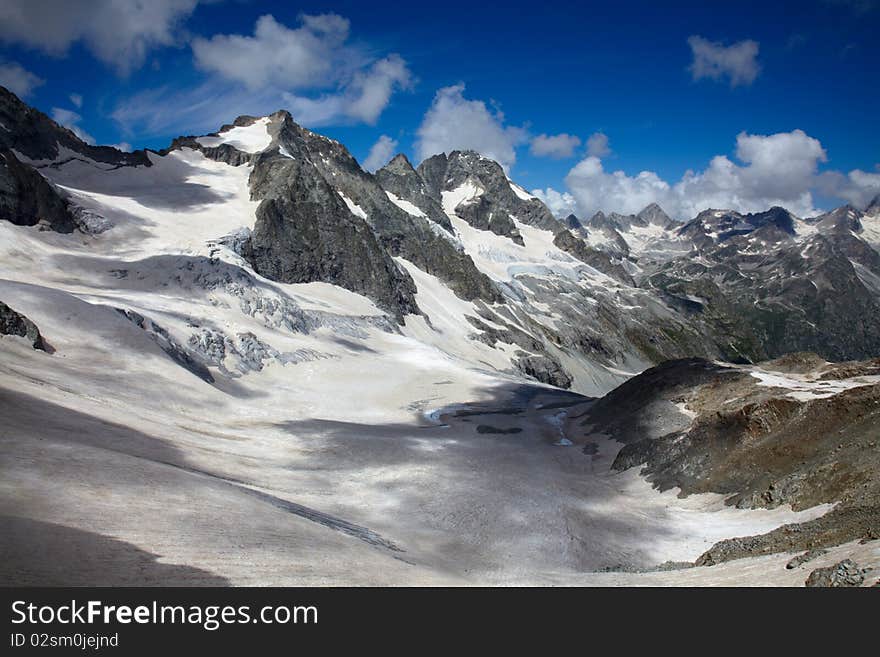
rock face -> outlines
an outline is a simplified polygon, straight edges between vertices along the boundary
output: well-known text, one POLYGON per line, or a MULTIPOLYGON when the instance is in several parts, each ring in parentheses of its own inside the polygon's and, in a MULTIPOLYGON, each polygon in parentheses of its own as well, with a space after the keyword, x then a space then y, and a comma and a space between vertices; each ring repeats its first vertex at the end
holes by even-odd
POLYGON ((407 314, 419 312, 414 299, 415 287, 410 278, 391 258, 402 257, 442 280, 464 300, 500 301, 500 295, 490 280, 476 268, 469 256, 460 252, 442 226, 425 217, 415 216, 395 204, 371 175, 363 171, 343 145, 299 127, 285 111, 272 116, 273 147, 256 156, 250 184, 253 198, 262 200, 252 237, 242 252, 262 275, 286 282, 317 280, 334 283, 369 297, 400 320, 407 314))
POLYGON ((170 335, 166 329, 140 314, 131 310, 116 308, 117 311, 136 326, 141 329, 176 363, 207 383, 214 383, 214 378, 205 363, 185 347, 181 345, 170 335))
POLYGON ((849 559, 846 559, 828 567, 816 569, 810 574, 805 583, 806 587, 858 587, 863 584, 865 577, 865 571, 860 568, 856 563, 849 559))
MULTIPOLYGON (((674 310, 637 289, 635 279, 619 256, 600 250, 584 239, 587 232, 574 217, 567 227, 555 219, 543 203, 510 181, 501 166, 469 150, 428 157, 414 172, 405 157, 397 156, 375 176, 393 197, 426 216, 441 211, 446 215, 456 217, 479 231, 490 232, 510 240, 511 248, 496 247, 492 240, 466 246, 486 260, 504 263, 524 259, 529 263, 511 266, 513 280, 499 284, 507 306, 503 319, 498 309, 467 320, 481 332, 473 337, 493 346, 499 343, 515 344, 523 351, 513 362, 515 369, 541 381, 566 386, 575 379, 565 358, 586 359, 612 368, 632 358, 654 362, 667 357, 693 353, 713 357, 717 354, 714 345, 699 345, 700 338, 682 320, 674 310), (553 271, 553 260, 583 263, 583 271, 561 276, 553 271), (521 232, 526 226, 547 235, 552 246, 536 246, 537 236, 533 232, 527 245, 521 232), (552 308, 555 321, 547 322, 532 302, 552 308), (547 260, 534 264, 536 249, 544 249, 547 260), (624 305, 643 309, 640 313, 627 312, 619 306, 625 296, 624 305)), ((632 219, 640 225, 667 224, 660 208, 647 208, 644 219, 632 219)))
POLYGON ((786 569, 795 569, 827 553, 827 550, 819 549, 812 550, 809 550, 793 558, 788 562, 786 564, 786 569))
POLYGON ((48 351, 39 330, 35 324, 28 318, 12 309, 4 303, 0 301, 0 334, 5 335, 12 335, 25 338, 32 346, 35 349, 48 351))
POLYGON ((255 197, 264 199, 257 210, 257 220, 252 234, 242 248, 242 254, 260 274, 277 281, 292 283, 319 281, 333 283, 373 299, 378 306, 400 319, 408 313, 418 312, 414 297, 415 287, 411 280, 381 247, 366 221, 352 213, 340 196, 307 161, 272 155, 258 159, 252 176, 252 189, 255 197))
POLYGON ((419 165, 418 172, 435 198, 443 198, 443 192, 451 193, 469 184, 478 192, 458 204, 453 200, 443 206, 448 213, 453 211, 474 227, 491 231, 521 243, 513 218, 527 225, 552 231, 554 234, 563 228, 544 204, 511 182, 500 165, 472 151, 454 151, 448 155, 442 154, 432 156, 419 165))
POLYGON ((541 382, 561 388, 566 389, 570 388, 572 380, 558 362, 547 356, 543 355, 531 355, 523 354, 516 363, 518 369, 528 376, 533 378, 541 382))
POLYGON ((40 224, 58 232, 67 233, 72 232, 78 225, 68 206, 67 202, 60 197, 53 186, 49 183, 33 168, 20 162, 11 149, 0 150, 0 218, 17 225, 32 226, 40 224))
POLYGON ((635 217, 646 225, 654 225, 666 229, 672 228, 675 223, 662 209, 657 203, 651 203, 637 214, 635 217))
POLYGON ((444 211, 439 198, 430 192, 425 182, 416 171, 406 156, 402 154, 398 154, 387 164, 374 174, 377 181, 392 201, 397 200, 405 200, 412 208, 403 208, 416 216, 425 216, 452 234, 453 230, 450 220, 444 211))

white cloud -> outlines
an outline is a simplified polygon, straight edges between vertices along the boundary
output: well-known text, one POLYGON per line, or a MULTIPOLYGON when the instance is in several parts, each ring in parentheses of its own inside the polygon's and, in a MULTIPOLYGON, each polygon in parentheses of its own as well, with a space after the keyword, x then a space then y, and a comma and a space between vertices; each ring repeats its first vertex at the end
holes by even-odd
POLYGON ((111 144, 111 148, 112 147, 124 152, 132 152, 132 147, 130 143, 124 142, 119 142, 121 143, 111 144))
POLYGON ((64 55, 71 45, 80 41, 99 59, 124 74, 140 66, 150 50, 156 47, 173 45, 177 40, 177 33, 181 22, 191 14, 199 0, 156 0, 133 2, 110 0, 71 1, 67 0, 3 0, 0 4, 0 40, 32 47, 54 56, 64 55))
POLYGON ((78 108, 81 108, 83 103, 83 99, 82 95, 75 93, 70 93, 69 98, 74 105, 78 108))
POLYGON ((405 61, 395 53, 376 61, 361 47, 348 44, 350 22, 345 18, 332 13, 314 16, 304 15, 299 18, 302 26, 292 29, 278 22, 270 15, 261 16, 256 23, 253 36, 231 35, 215 35, 209 39, 197 38, 191 43, 196 64, 201 69, 242 85, 251 92, 274 89, 280 101, 286 105, 298 122, 313 126, 335 123, 365 122, 373 125, 389 102, 394 91, 411 87, 412 76, 405 61))
POLYGON ((396 152, 398 145, 398 141, 393 139, 387 135, 382 134, 379 138, 373 145, 370 150, 368 155, 363 164, 365 170, 373 172, 385 165, 396 152))
POLYGON ((25 69, 17 63, 9 61, 0 61, 0 84, 8 89, 20 97, 26 97, 30 95, 34 89, 44 84, 44 80, 25 69))
POLYGON ((652 172, 645 171, 632 178, 620 171, 609 173, 605 172, 600 159, 594 156, 589 156, 573 167, 566 178, 566 184, 576 202, 580 216, 587 217, 601 209, 629 213, 637 212, 650 203, 659 199, 667 199, 669 192, 669 185, 652 172))
POLYGON ((415 148, 418 159, 422 160, 435 154, 457 150, 473 150, 498 162, 507 170, 516 162, 515 147, 526 142, 528 137, 525 128, 505 125, 505 116, 499 111, 491 112, 483 101, 466 99, 463 94, 465 88, 462 84, 439 89, 418 130, 415 148))
POLYGON ((587 139, 587 155, 600 158, 605 157, 611 153, 608 136, 601 132, 595 132, 587 139))
POLYGON ((559 159, 570 157, 574 154, 575 149, 582 143, 579 137, 565 133, 561 133, 557 135, 540 134, 532 139, 530 151, 533 155, 540 157, 548 157, 559 159))
POLYGON ((282 98, 296 120, 307 125, 316 126, 342 122, 363 122, 371 125, 375 123, 388 104, 394 91, 399 88, 409 88, 411 84, 411 75, 405 62, 396 53, 374 63, 366 70, 355 73, 351 81, 337 92, 322 95, 315 99, 284 92, 282 98))
POLYGON ((589 217, 598 210, 635 213, 652 202, 658 202, 670 215, 687 220, 707 208, 732 209, 744 212, 757 212, 778 204, 803 217, 815 214, 813 191, 864 206, 880 191, 880 174, 855 170, 845 174, 833 171, 818 173, 818 166, 827 160, 826 152, 819 141, 800 130, 764 136, 741 133, 736 138, 736 162, 724 155, 716 155, 702 171, 687 171, 677 183, 668 182, 652 171, 643 171, 632 177, 621 171, 607 172, 598 156, 589 156, 572 168, 566 178, 569 198, 551 188, 536 194, 546 201, 556 215, 568 214, 572 198, 581 217, 589 217))
POLYGON ((348 54, 343 47, 349 35, 350 22, 339 15, 328 14, 319 16, 302 16, 302 27, 291 29, 277 22, 272 15, 263 15, 256 22, 253 36, 216 34, 209 39, 197 38, 192 41, 192 48, 196 65, 205 70, 239 82, 251 89, 258 89, 273 85, 289 90, 322 84, 330 77, 339 75, 333 66, 341 56, 348 54))
POLYGON ((697 35, 687 38, 694 58, 689 68, 695 81, 704 78, 719 80, 728 77, 731 87, 750 85, 756 78, 760 71, 760 67, 757 61, 757 57, 759 50, 759 44, 752 40, 745 40, 726 46, 719 42, 713 42, 697 35))
POLYGON ((52 119, 57 123, 69 129, 85 143, 94 145, 96 143, 94 138, 82 128, 79 124, 83 118, 79 114, 70 110, 54 107, 51 111, 52 119))
POLYGON ((555 216, 562 218, 577 212, 577 202, 572 194, 565 192, 560 192, 552 188, 548 188, 545 190, 538 189, 532 190, 532 194, 544 202, 555 216))
POLYGON ((871 173, 856 169, 846 174, 834 171, 824 172, 820 177, 818 185, 819 190, 829 196, 841 198, 853 205, 860 208, 867 206, 870 202, 880 194, 880 173, 871 173))

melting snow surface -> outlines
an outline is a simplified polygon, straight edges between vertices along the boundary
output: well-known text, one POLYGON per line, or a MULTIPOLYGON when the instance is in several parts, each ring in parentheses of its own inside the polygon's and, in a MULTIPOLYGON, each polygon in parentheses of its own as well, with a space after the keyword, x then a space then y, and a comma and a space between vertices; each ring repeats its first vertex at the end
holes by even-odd
POLYGON ((805 377, 792 378, 796 375, 788 376, 754 369, 750 374, 759 380, 759 385, 770 387, 789 389, 788 396, 802 401, 831 397, 848 389, 880 383, 880 375, 869 375, 840 380, 810 380, 805 377))

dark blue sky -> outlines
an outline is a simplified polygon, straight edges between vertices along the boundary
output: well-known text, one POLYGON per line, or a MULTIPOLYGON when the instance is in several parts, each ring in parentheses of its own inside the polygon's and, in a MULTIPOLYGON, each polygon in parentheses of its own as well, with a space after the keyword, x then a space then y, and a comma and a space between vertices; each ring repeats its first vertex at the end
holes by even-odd
MULTIPOLYGON (((58 107, 82 116, 76 125, 101 143, 127 142, 134 147, 163 147, 176 135, 220 127, 202 125, 186 112, 149 127, 147 119, 120 120, 120 106, 157 104, 169 109, 193 88, 220 95, 211 102, 210 116, 265 113, 284 104, 276 89, 244 90, 239 82, 194 64, 191 38, 222 34, 253 35, 256 18, 270 13, 277 23, 295 30, 301 14, 335 13, 350 20, 348 46, 365 64, 397 52, 412 75, 410 88, 394 90, 374 124, 349 117, 319 121, 316 130, 343 141, 362 162, 379 135, 388 135, 416 161, 415 135, 439 88, 464 83, 463 98, 484 101, 491 112, 503 111, 503 126, 525 127, 529 135, 566 133, 582 140, 569 157, 553 158, 530 155, 527 137, 518 139, 512 176, 529 188, 565 188, 564 177, 584 155, 584 142, 597 130, 608 136, 611 153, 601 158, 606 171, 621 169, 631 176, 646 168, 673 184, 689 169, 704 170, 715 154, 734 159, 738 133, 766 135, 799 129, 820 142, 828 156, 818 170, 877 172, 880 152, 877 26, 880 12, 871 0, 803 0, 799 2, 702 2, 502 3, 260 2, 256 0, 201 3, 191 12, 182 9, 171 28, 173 44, 147 42, 145 57, 121 74, 107 55, 95 57, 97 37, 71 37, 65 46, 27 43, 9 27, 1 28, 0 55, 7 65, 16 64, 43 80, 25 99, 49 114, 58 107), (731 86, 728 77, 695 79, 689 68, 694 58, 687 39, 694 34, 726 46, 749 39, 759 44, 755 64, 761 69, 752 82, 731 86), (70 93, 83 96, 81 108, 71 103, 70 93)), ((308 98, 333 92, 333 85, 300 86, 295 93, 308 98)), ((162 0, 186 4, 196 0, 162 0)))

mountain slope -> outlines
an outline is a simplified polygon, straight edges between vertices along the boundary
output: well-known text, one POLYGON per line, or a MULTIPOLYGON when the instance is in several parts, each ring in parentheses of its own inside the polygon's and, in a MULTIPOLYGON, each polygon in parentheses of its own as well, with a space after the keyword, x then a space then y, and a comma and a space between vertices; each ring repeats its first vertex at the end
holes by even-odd
POLYGON ((755 367, 724 366, 697 359, 669 362, 638 375, 590 407, 571 429, 569 436, 602 434, 624 443, 611 468, 621 471, 636 467, 661 491, 676 487, 684 495, 714 492, 725 495, 727 504, 743 508, 774 508, 787 503, 799 510, 833 502, 834 508, 820 518, 755 537, 731 539, 712 547, 696 563, 706 565, 763 553, 815 549, 862 539, 880 538, 880 446, 876 437, 880 420, 880 361, 831 364, 812 354, 793 354, 755 367))

